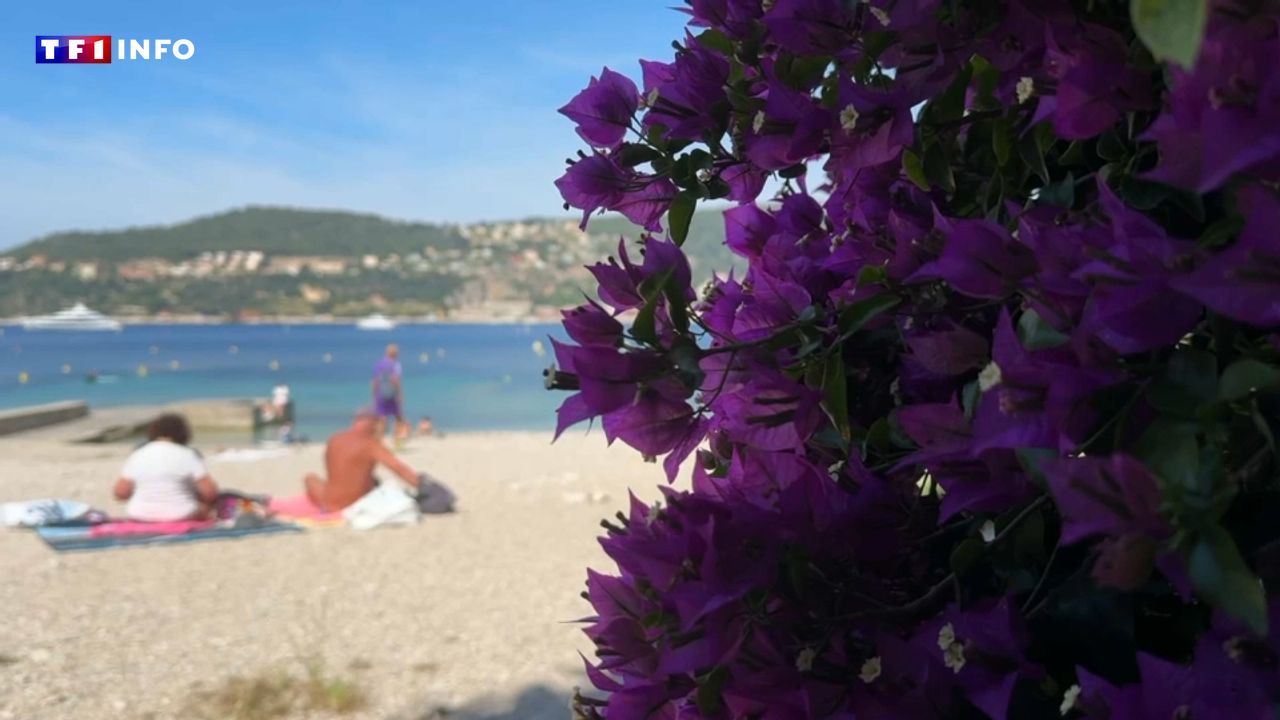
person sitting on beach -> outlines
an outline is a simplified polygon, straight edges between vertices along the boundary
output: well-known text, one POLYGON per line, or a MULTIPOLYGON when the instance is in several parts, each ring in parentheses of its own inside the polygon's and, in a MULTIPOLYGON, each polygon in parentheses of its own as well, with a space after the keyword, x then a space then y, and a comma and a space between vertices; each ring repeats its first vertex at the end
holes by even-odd
POLYGON ((357 413, 350 428, 331 436, 326 446, 325 459, 327 479, 314 473, 308 474, 304 481, 307 494, 311 501, 326 511, 337 511, 345 508, 371 491, 378 484, 373 472, 378 465, 383 465, 400 478, 414 492, 418 486, 418 475, 383 444, 384 422, 373 409, 365 409, 357 413))
POLYGON ((126 516, 132 519, 143 521, 169 521, 208 518, 219 491, 200 456, 187 445, 191 437, 190 425, 181 414, 163 414, 148 426, 148 442, 135 450, 128 458, 114 487, 114 498, 126 502, 126 516))

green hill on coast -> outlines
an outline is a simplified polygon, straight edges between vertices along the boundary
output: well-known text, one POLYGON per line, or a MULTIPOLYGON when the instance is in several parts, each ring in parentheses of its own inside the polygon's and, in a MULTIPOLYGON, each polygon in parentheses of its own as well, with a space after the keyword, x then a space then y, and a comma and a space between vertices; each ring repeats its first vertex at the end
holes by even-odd
MULTIPOLYGON (((578 302, 594 285, 584 266, 615 252, 619 236, 638 237, 638 229, 619 216, 596 217, 585 234, 572 219, 533 218, 525 220, 463 224, 408 222, 353 212, 255 206, 192 219, 183 223, 94 232, 78 231, 56 233, 0 253, 0 317, 47 313, 79 300, 107 313, 127 315, 204 315, 227 319, 291 315, 358 316, 374 311, 406 315, 436 314, 481 319, 504 316, 554 315, 554 308, 578 302)), ((699 280, 729 268, 734 261, 723 244, 723 222, 716 211, 696 216, 687 244, 699 280)))

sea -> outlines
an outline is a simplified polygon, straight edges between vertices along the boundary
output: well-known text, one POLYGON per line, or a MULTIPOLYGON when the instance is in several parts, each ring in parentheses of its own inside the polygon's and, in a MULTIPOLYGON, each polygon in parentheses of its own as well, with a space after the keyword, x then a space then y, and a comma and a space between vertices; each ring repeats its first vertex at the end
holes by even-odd
POLYGON ((276 383, 288 384, 295 404, 296 430, 314 441, 347 424, 355 410, 370 403, 372 369, 390 342, 400 345, 406 417, 415 424, 428 415, 438 431, 529 430, 552 431, 555 409, 565 396, 544 389, 542 372, 551 362, 549 337, 564 338, 558 324, 406 324, 389 331, 367 331, 336 324, 272 325, 222 325, 131 325, 118 332, 30 331, 11 326, 0 329, 0 409, 67 400, 85 400, 92 407, 152 405, 207 398, 267 398, 276 383))

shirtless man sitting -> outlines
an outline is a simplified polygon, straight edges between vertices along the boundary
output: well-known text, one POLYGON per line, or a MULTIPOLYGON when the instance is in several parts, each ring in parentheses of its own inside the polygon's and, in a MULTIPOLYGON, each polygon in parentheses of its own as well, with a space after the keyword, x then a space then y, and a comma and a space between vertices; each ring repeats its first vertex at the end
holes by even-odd
POLYGON ((354 419, 351 427, 332 436, 327 443, 325 458, 327 479, 316 474, 308 474, 304 481, 309 500, 328 512, 342 510, 372 490, 377 484, 373 471, 379 464, 383 465, 404 481, 415 492, 418 485, 417 473, 393 454, 382 442, 383 427, 382 420, 370 411, 361 411, 354 419))

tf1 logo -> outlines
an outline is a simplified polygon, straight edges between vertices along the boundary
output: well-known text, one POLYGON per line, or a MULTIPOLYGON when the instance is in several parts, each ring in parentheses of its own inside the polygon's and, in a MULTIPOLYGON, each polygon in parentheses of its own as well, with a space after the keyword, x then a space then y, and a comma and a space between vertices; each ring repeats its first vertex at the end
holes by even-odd
MULTIPOLYGON (((35 40, 35 59, 38 64, 108 64, 113 62, 113 44, 111 36, 67 35, 54 35, 42 36, 36 35, 35 40)), ((116 60, 160 60, 168 54, 179 60, 188 60, 195 55, 195 44, 187 39, 172 40, 160 38, 143 40, 118 38, 114 46, 116 60)))

